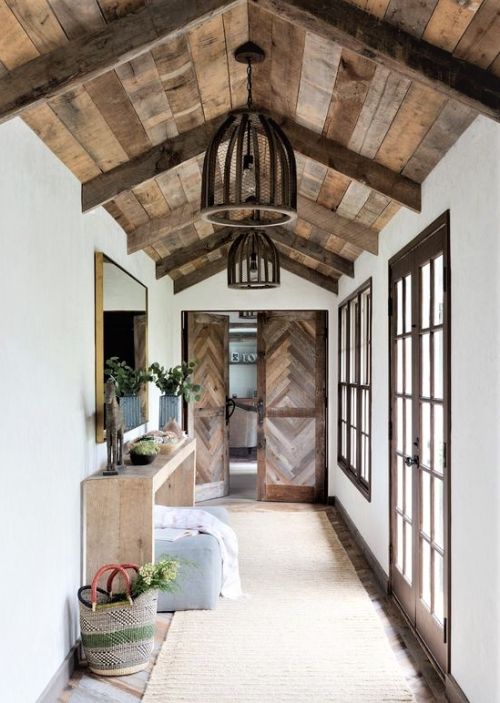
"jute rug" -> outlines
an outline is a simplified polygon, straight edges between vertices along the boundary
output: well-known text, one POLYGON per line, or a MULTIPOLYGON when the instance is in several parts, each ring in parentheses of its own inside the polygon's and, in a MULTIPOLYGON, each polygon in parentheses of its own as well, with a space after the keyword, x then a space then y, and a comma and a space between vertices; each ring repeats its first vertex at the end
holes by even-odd
POLYGON ((246 598, 239 601, 221 600, 216 611, 192 611, 176 613, 146 691, 143 703, 310 703, 377 703, 413 700, 369 598, 324 513, 311 511, 291 512, 256 511, 231 514, 231 522, 240 539, 240 567, 246 598))

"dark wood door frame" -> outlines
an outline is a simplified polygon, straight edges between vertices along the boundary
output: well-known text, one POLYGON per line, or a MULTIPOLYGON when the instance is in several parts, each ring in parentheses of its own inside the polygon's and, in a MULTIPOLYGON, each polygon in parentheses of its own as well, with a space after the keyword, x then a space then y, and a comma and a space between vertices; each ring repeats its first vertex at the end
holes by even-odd
MULTIPOLYGON (((329 338, 329 310, 325 309, 320 311, 315 309, 315 312, 323 312, 325 319, 325 365, 324 372, 325 383, 324 444, 324 480, 321 492, 322 496, 321 502, 328 503, 329 487, 329 372, 329 346, 328 342, 329 338)), ((182 360, 188 361, 188 335, 187 322, 188 314, 192 312, 204 312, 217 314, 221 314, 231 312, 239 312, 241 308, 236 308, 224 307, 226 308, 197 310, 185 310, 181 311, 181 346, 182 360)), ((188 407, 185 401, 183 401, 183 427, 188 429, 188 407)), ((269 310, 268 308, 258 309, 257 307, 256 312, 260 313, 273 312, 290 312, 290 309, 276 308, 269 310)), ((313 309, 301 309, 295 308, 294 312, 311 312, 313 309)))
MULTIPOLYGON (((389 559, 389 591, 418 639, 429 656, 440 671, 448 676, 450 670, 451 652, 451 584, 452 576, 451 553, 451 462, 452 455, 451 446, 451 396, 452 392, 451 381, 451 281, 450 258, 450 212, 446 211, 414 239, 388 261, 389 316, 388 337, 389 381, 388 393, 389 397, 389 520, 390 530, 389 559), (392 573, 395 560, 394 548, 393 501, 394 483, 392 466, 396 428, 392 429, 393 419, 393 390, 395 379, 392 349, 393 337, 393 324, 391 318, 395 313, 392 302, 393 281, 391 275, 394 265, 430 238, 437 232, 444 229, 443 264, 445 322, 443 333, 443 351, 444 367, 443 371, 444 395, 444 437, 446 452, 444 483, 445 514, 444 521, 445 566, 446 570, 444 590, 444 600, 445 615, 444 630, 446 646, 446 660, 444 665, 438 662, 426 642, 420 634, 403 606, 393 592, 392 573)), ((416 375, 414 370, 413 379, 416 375)))

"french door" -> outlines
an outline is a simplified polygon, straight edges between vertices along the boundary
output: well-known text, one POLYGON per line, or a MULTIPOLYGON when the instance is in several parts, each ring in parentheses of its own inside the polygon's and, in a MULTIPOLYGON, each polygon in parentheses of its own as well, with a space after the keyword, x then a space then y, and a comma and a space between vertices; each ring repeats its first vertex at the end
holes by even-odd
POLYGON ((436 661, 445 672, 448 668, 449 556, 449 456, 450 401, 449 362, 449 308, 448 215, 444 214, 390 262, 391 423, 391 581, 392 591, 436 661))

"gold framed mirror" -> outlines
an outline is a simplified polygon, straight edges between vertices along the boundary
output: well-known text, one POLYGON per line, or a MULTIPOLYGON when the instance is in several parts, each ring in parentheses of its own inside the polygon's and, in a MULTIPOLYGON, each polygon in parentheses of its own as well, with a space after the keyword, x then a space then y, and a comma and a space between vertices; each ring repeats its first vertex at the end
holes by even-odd
MULTIPOLYGON (((148 365, 147 343, 148 335, 148 288, 109 258, 102 252, 95 252, 95 376, 96 398, 96 441, 101 444, 106 439, 104 395, 106 361, 112 357, 117 357, 121 361, 125 361, 132 369, 146 369, 148 365)), ((148 422, 148 395, 146 386, 139 391, 135 404, 137 408, 135 412, 125 412, 125 398, 119 399, 120 404, 124 406, 125 424, 125 432, 148 422)))

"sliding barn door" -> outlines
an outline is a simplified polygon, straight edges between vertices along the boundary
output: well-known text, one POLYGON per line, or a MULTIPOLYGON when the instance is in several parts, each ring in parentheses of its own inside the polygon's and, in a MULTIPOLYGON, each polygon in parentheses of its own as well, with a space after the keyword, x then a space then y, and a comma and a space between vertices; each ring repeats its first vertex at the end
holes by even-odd
POLYGON ((326 437, 325 432, 326 394, 326 313, 310 311, 258 313, 258 496, 259 500, 298 502, 319 502, 326 498, 326 437))
POLYGON ((194 373, 194 383, 200 384, 202 388, 200 400, 189 405, 189 431, 197 440, 196 501, 202 501, 227 495, 229 484, 229 465, 228 428, 226 422, 226 402, 229 379, 229 316, 191 312, 187 316, 187 356, 189 360, 195 359, 199 362, 194 373))
POLYGON ((442 669, 447 671, 448 639, 449 546, 448 541, 449 507, 449 432, 450 422, 449 343, 448 226, 447 217, 442 217, 428 229, 416 243, 390 263, 391 305, 391 525, 391 580, 393 592, 442 669))

